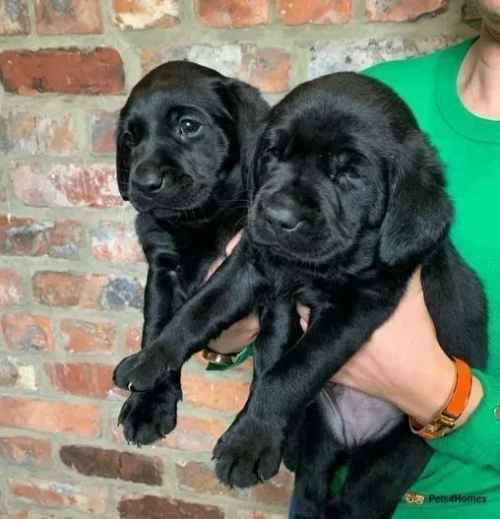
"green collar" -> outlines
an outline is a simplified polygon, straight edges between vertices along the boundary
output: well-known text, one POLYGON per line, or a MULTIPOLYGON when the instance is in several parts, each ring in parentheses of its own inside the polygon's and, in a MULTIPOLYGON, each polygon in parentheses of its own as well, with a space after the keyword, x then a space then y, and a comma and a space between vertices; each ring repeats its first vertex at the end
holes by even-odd
POLYGON ((446 122, 453 130, 469 140, 490 143, 500 143, 500 121, 491 120, 477 116, 470 112, 463 104, 458 92, 458 77, 461 65, 468 51, 476 39, 471 39, 459 45, 454 53, 443 53, 440 60, 436 77, 436 100, 439 111, 446 122))

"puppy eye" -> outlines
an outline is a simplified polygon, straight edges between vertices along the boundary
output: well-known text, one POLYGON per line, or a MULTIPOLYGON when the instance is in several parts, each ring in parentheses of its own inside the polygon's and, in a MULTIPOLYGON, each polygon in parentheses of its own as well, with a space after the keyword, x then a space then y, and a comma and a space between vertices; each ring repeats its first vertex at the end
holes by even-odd
POLYGON ((196 135, 201 129, 202 125, 197 120, 185 118, 180 121, 179 126, 179 130, 181 135, 190 137, 196 135))
POLYGON ((281 150, 277 147, 272 147, 268 149, 266 153, 270 156, 274 158, 279 159, 281 158, 281 150))
POLYGON ((129 131, 125 131, 122 135, 122 143, 126 146, 131 148, 137 145, 137 141, 133 134, 129 131))

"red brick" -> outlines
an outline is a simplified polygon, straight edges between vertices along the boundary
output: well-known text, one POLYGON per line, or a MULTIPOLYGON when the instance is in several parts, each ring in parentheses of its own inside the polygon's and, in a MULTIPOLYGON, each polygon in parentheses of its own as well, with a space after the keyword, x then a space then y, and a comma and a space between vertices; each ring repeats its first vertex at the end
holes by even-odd
POLYGON ((35 155, 41 154, 60 155, 64 156, 79 151, 75 133, 75 124, 71 115, 67 113, 56 116, 50 116, 33 113, 14 113, 10 112, 3 120, 4 131, 2 147, 2 151, 13 153, 35 155))
POLYGON ((125 334, 125 354, 131 354, 139 351, 141 346, 142 334, 142 326, 133 326, 135 327, 130 327, 126 329, 125 334))
POLYGON ((366 0, 366 12, 368 20, 382 22, 390 22, 413 21, 424 15, 436 15, 446 10, 448 6, 448 0, 366 0))
POLYGON ((0 397, 0 406, 2 410, 0 417, 0 425, 7 427, 14 427, 56 433, 72 434, 87 438, 96 438, 100 433, 101 412, 97 405, 47 401, 43 400, 23 398, 0 397))
POLYGON ((110 94, 122 93, 124 86, 124 76, 123 63, 119 54, 114 48, 99 48, 91 50, 74 49, 16 50, 0 52, 0 79, 6 91, 23 95, 30 95, 41 93, 83 94, 87 95, 110 94))
POLYGON ((30 218, 20 218, 0 214, 0 254, 18 256, 42 256, 63 257, 67 259, 77 258, 79 254, 79 249, 82 243, 82 230, 81 225, 78 221, 45 222, 37 222, 30 218))
POLYGON ((179 23, 179 0, 113 0, 113 22, 123 30, 131 29, 164 28, 171 27, 179 23))
POLYGON ((284 92, 289 89, 289 80, 291 65, 290 55, 285 51, 273 48, 267 48, 257 49, 256 48, 249 50, 245 55, 243 61, 244 68, 248 70, 248 82, 262 91, 268 93, 275 93, 284 92))
POLYGON ((53 351, 54 345, 54 337, 51 322, 48 317, 26 313, 16 313, 14 314, 5 314, 2 316, 1 323, 3 334, 7 348, 13 351, 27 352, 34 351, 53 351))
POLYGON ((45 369, 52 383, 56 388, 60 392, 83 396, 101 398, 105 398, 113 386, 112 377, 114 367, 105 365, 86 363, 45 363, 45 369))
POLYGON ((27 0, 0 0, 0 35, 4 36, 29 34, 30 30, 30 23, 27 5, 27 0))
POLYGON ((115 153, 115 134, 118 118, 118 112, 97 111, 91 114, 90 122, 91 132, 91 151, 96 154, 103 155, 115 153))
POLYGON ((254 499, 267 505, 278 505, 287 506, 290 500, 293 486, 293 475, 287 470, 283 468, 276 476, 266 483, 253 487, 251 492, 254 499))
POLYGON ((60 448, 60 460, 67 466, 86 476, 93 476, 116 479, 151 485, 162 485, 163 464, 159 458, 153 458, 138 454, 88 446, 67 445, 60 448))
POLYGON ((108 493, 107 489, 102 486, 98 487, 78 486, 67 482, 43 481, 38 479, 30 478, 29 482, 11 479, 8 480, 9 489, 13 496, 22 498, 40 506, 55 508, 66 508, 73 509, 92 514, 101 514, 105 512, 108 493))
POLYGON ((0 269, 0 307, 3 306, 21 303, 24 299, 24 293, 20 276, 16 271, 9 269, 0 269))
POLYGON ((137 262, 144 261, 144 256, 133 225, 126 225, 114 222, 102 222, 99 227, 92 229, 90 233, 91 243, 91 250, 94 257, 100 261, 123 262, 137 262))
POLYGON ((352 0, 278 0, 278 10, 281 20, 286 24, 290 25, 309 24, 347 23, 351 20, 352 12, 352 0))
POLYGON ((73 353, 111 353, 113 349, 116 333, 115 327, 110 323, 95 323, 86 321, 69 319, 63 319, 60 326, 66 351, 73 353))
POLYGON ((94 274, 80 274, 69 272, 40 271, 34 274, 32 281, 33 297, 35 302, 50 306, 76 307, 96 309, 104 309, 119 310, 129 307, 142 309, 143 303, 143 288, 138 280, 134 279, 94 274))
POLYGON ((51 444, 49 440, 18 436, 12 436, 8 437, 4 436, 0 438, 0 457, 6 461, 20 465, 25 465, 46 466, 50 464, 51 460, 51 444))
POLYGON ((165 61, 174 60, 188 60, 205 66, 214 68, 226 76, 235 77, 241 80, 250 82, 254 86, 270 93, 288 90, 291 58, 285 50, 270 48, 260 48, 253 44, 235 44, 225 43, 220 45, 202 44, 189 46, 163 47, 152 49, 143 49, 142 54, 142 67, 145 74, 165 61))
POLYGON ((232 412, 237 412, 243 407, 248 397, 249 387, 248 383, 218 378, 208 375, 197 375, 190 373, 186 373, 182 375, 182 384, 184 399, 195 405, 206 407, 217 410, 232 412))
POLYGON ((219 507, 194 503, 168 498, 149 495, 142 496, 136 495, 131 495, 122 497, 118 505, 119 515, 121 519, 200 519, 224 519, 224 513, 219 507))
POLYGON ((57 272, 43 271, 35 273, 32 280, 33 294, 36 303, 52 306, 74 307, 72 306, 94 307, 101 291, 107 280, 106 276, 100 275, 90 275, 78 274, 67 272, 57 272))
POLYGON ((219 481, 216 477, 214 473, 213 467, 206 464, 192 461, 186 462, 180 461, 176 463, 176 470, 177 480, 181 488, 200 494, 206 494, 219 496, 238 497, 238 492, 230 489, 219 481))
POLYGON ((214 27, 246 27, 269 23, 270 21, 268 0, 196 0, 197 12, 202 23, 214 27))
POLYGON ((36 14, 37 32, 44 35, 53 34, 96 34, 102 32, 102 24, 100 8, 98 0, 73 0, 62 2, 54 0, 36 0, 36 14))

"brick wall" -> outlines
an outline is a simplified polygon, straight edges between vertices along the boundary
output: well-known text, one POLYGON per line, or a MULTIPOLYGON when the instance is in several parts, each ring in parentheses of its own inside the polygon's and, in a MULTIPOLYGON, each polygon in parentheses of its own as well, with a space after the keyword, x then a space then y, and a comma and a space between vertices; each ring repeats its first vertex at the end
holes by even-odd
POLYGON ((125 445, 115 421, 124 395, 112 387, 110 375, 119 358, 138 348, 145 265, 132 229, 133 211, 121 201, 114 181, 113 132, 117 112, 130 89, 143 73, 165 60, 184 57, 252 82, 273 102, 297 83, 333 70, 358 69, 378 61, 412 55, 448 45, 476 32, 469 24, 475 17, 474 8, 456 0, 197 0, 0 0, 0 359, 0 518, 62 518, 273 519, 284 518, 292 478, 285 471, 269 483, 243 492, 224 488, 214 479, 210 462, 211 447, 246 399, 249 365, 227 374, 207 374, 199 357, 190 361, 183 378, 185 397, 177 430, 158 445, 139 450, 125 445))

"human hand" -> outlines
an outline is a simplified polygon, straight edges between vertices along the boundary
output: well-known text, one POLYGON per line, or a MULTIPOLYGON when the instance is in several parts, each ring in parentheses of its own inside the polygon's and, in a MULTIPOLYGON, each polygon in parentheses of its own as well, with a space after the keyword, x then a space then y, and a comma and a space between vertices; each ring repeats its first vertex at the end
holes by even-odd
MULTIPOLYGON (((390 318, 377 329, 362 347, 333 377, 333 381, 362 391, 371 395, 386 399, 422 424, 429 423, 446 404, 455 382, 455 368, 453 362, 442 349, 438 342, 434 325, 425 303, 421 281, 420 269, 418 269, 409 281, 407 289, 398 306, 390 318)), ((471 394, 465 411, 457 422, 456 427, 464 423, 479 404, 483 394, 480 382, 474 376, 471 394)), ((298 309, 301 319, 301 325, 305 331, 309 321, 310 311, 306 308, 300 305, 298 309)))
MULTIPOLYGON (((227 329, 216 339, 210 342, 209 347, 212 350, 222 354, 230 354, 237 353, 256 338, 260 330, 258 316, 252 313, 232 325, 227 329)), ((207 281, 222 264, 227 256, 229 256, 241 239, 242 231, 239 231, 228 243, 225 248, 226 257, 220 257, 211 264, 206 279, 207 281)))

